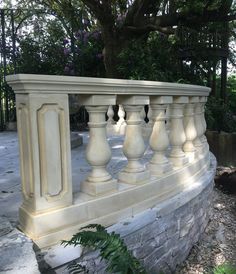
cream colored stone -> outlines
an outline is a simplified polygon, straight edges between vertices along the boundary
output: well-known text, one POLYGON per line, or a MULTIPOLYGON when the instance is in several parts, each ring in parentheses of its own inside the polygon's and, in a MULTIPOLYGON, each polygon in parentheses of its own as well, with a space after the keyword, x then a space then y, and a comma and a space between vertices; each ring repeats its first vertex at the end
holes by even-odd
POLYGON ((207 130, 207 125, 205 119, 205 105, 207 101, 207 97, 203 96, 201 98, 200 96, 200 101, 202 105, 201 114, 202 131, 202 137, 201 135, 200 139, 202 143, 206 153, 209 151, 209 147, 206 136, 205 137, 206 128, 207 130))
POLYGON ((108 119, 107 122, 108 125, 114 125, 115 123, 114 118, 113 120, 114 114, 113 106, 111 105, 110 105, 107 112, 108 119))
POLYGON ((146 148, 143 140, 141 126, 141 122, 140 113, 143 105, 136 105, 143 101, 149 101, 149 97, 142 96, 139 99, 136 95, 132 99, 129 95, 128 98, 124 97, 121 97, 120 100, 124 106, 127 114, 127 124, 125 138, 123 148, 124 155, 127 157, 128 163, 126 167, 122 171, 119 176, 119 180, 126 183, 133 184, 142 183, 148 180, 150 176, 149 171, 145 167, 140 161, 143 155, 146 148))
POLYGON ((184 104, 188 103, 188 98, 183 96, 177 96, 179 97, 174 97, 173 102, 173 103, 170 107, 170 117, 171 121, 170 128, 170 135, 169 135, 171 147, 169 158, 173 165, 177 167, 182 166, 188 163, 188 159, 185 154, 183 150, 183 145, 186 140, 186 138, 183 125, 183 112, 184 104))
POLYGON ((125 112, 123 107, 122 104, 119 104, 118 115, 119 119, 115 127, 116 134, 117 133, 121 135, 124 135, 125 133, 126 128, 127 124, 124 118, 125 118, 125 112))
POLYGON ((108 108, 107 115, 108 117, 106 129, 108 135, 112 135, 115 134, 115 129, 116 123, 113 118, 114 116, 114 112, 113 107, 111 104, 108 108))
POLYGON ((199 102, 197 103, 195 103, 195 107, 194 118, 195 126, 197 133, 197 135, 194 141, 194 144, 196 148, 199 155, 201 155, 204 151, 203 143, 201 141, 201 139, 200 139, 203 134, 204 128, 203 130, 202 119, 202 104, 199 99, 199 102))
POLYGON ((84 77, 64 76, 41 75, 31 74, 17 74, 15 75, 10 75, 6 77, 7 81, 13 88, 16 93, 22 93, 29 94, 27 93, 46 94, 76 94, 99 95, 103 94, 132 95, 138 95, 173 96, 209 96, 210 88, 194 85, 172 83, 152 81, 128 80, 101 78, 84 77))
POLYGON ((102 95, 80 95, 78 96, 78 100, 80 105, 91 106, 104 106, 115 105, 116 103, 116 95, 110 95, 104 94, 102 95))
POLYGON ((82 227, 90 223, 100 223, 104 225, 110 225, 130 216, 134 213, 138 213, 161 202, 173 196, 192 184, 207 172, 208 166, 207 158, 203 157, 196 160, 192 163, 170 173, 165 175, 161 178, 156 178, 152 177, 148 184, 135 185, 127 190, 122 190, 103 196, 94 197, 88 201, 77 199, 73 205, 56 210, 50 210, 41 214, 32 214, 22 209, 20 211, 21 229, 37 243, 41 247, 51 245, 61 241, 61 239, 68 239, 82 227))
POLYGON ((153 130, 153 124, 154 126, 152 115, 153 117, 153 112, 150 104, 149 104, 147 116, 149 121, 148 122, 146 125, 147 138, 150 138, 151 135, 153 130))
POLYGON ((163 174, 172 170, 172 166, 166 156, 166 151, 169 145, 169 140, 168 135, 166 130, 165 119, 166 121, 165 113, 167 106, 167 102, 171 102, 172 98, 170 97, 161 98, 151 97, 150 104, 153 111, 153 117, 152 115, 153 123, 153 130, 150 139, 150 146, 154 152, 153 156, 149 163, 148 168, 152 175, 159 176, 163 175, 163 174), (157 102, 162 102, 160 103, 157 102))
POLYGON ((141 126, 146 126, 146 121, 145 123, 146 114, 145 109, 143 106, 140 113, 141 122, 141 126))
MULTIPOLYGON (((183 119, 185 132, 186 137, 186 141, 184 144, 183 149, 186 155, 188 156, 189 160, 189 161, 193 161, 196 157, 196 149, 193 143, 193 142, 197 136, 197 132, 195 127, 194 118, 194 103, 188 103, 190 104, 186 104, 184 111, 184 121, 183 119)), ((193 98, 190 97, 190 102, 194 101, 192 100, 191 99, 193 98)))
MULTIPOLYGON (((7 76, 7 81, 13 88, 16 95, 21 171, 23 199, 23 203, 19 211, 20 228, 28 235, 41 247, 47 246, 69 238, 83 226, 92 223, 100 223, 104 225, 109 225, 155 205, 159 202, 169 198, 182 191, 208 172, 210 161, 209 153, 199 153, 199 157, 188 163, 182 148, 185 141, 192 141, 194 135, 189 132, 189 128, 193 127, 193 121, 188 117, 186 124, 186 140, 183 124, 183 106, 189 103, 187 114, 191 114, 191 104, 195 104, 194 120, 197 136, 194 141, 198 140, 202 144, 205 128, 203 112, 203 106, 210 89, 205 87, 160 82, 61 76, 33 75, 20 75, 7 76), (82 183, 82 190, 90 195, 81 192, 75 195, 72 202, 71 169, 70 159, 68 94, 79 94, 78 98, 79 104, 85 105, 89 113, 90 119, 90 137, 86 155, 92 170, 86 181, 82 183), (110 105, 120 104, 119 116, 121 123, 113 127, 124 133, 126 126, 126 133, 123 149, 129 163, 120 174, 118 179, 129 184, 122 183, 118 184, 106 170, 106 166, 111 158, 111 152, 107 141, 105 115, 110 105), (162 173, 161 177, 151 176, 142 161, 145 146, 142 138, 140 112, 144 105, 149 105, 149 95, 152 103, 155 120, 154 130, 150 142, 155 154, 155 172, 162 173), (167 162, 161 163, 163 159, 168 161, 165 157, 165 152, 168 145, 168 138, 165 127, 165 119, 168 123, 168 107, 169 103, 171 107, 171 122, 170 137, 171 149, 170 158, 174 165, 172 171, 167 166, 167 162), (127 127, 124 119, 125 114, 122 104, 127 112, 127 127), (172 105, 172 95, 175 99, 172 105)), ((110 107, 107 115, 112 119, 113 114, 110 107)))
POLYGON ((16 97, 16 101, 18 128, 22 184, 23 202, 22 207, 31 212, 35 213, 70 205, 72 202, 71 167, 69 124, 68 95, 58 95, 34 94, 24 95, 18 94, 16 97))
MULTIPOLYGON (((149 104, 149 96, 143 95, 120 95, 117 97, 117 101, 119 104, 126 105, 132 105, 132 106, 136 105, 143 106, 149 104)), ((140 111, 141 113, 141 110, 140 111)))
MULTIPOLYGON (((106 165, 107 165, 111 158, 111 151, 109 145, 107 141, 106 132, 106 128, 105 115, 109 106, 95 106, 87 105, 86 108, 89 114, 89 122, 88 124, 90 129, 89 133, 90 137, 89 142, 86 149, 86 158, 88 162, 91 166, 92 170, 88 177, 86 181, 81 184, 81 191, 91 195, 98 195, 106 193, 106 192, 115 191, 117 187, 116 180, 113 179, 106 169, 106 165)), ((100 102, 101 98, 98 98, 99 103, 100 102)), ((86 100, 86 103, 89 103, 89 100, 86 100)), ((94 102, 91 103, 94 104, 94 102)))

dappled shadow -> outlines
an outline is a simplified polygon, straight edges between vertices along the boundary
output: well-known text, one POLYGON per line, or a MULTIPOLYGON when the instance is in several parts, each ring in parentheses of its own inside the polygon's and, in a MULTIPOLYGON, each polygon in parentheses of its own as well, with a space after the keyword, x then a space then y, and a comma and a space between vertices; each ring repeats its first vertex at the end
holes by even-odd
POLYGON ((224 168, 221 172, 219 169, 215 178, 215 184, 217 188, 221 190, 225 193, 228 194, 232 194, 236 195, 236 168, 231 169, 229 168, 224 168))
POLYGON ((235 246, 236 239, 236 235, 235 231, 236 223, 235 212, 236 214, 236 199, 235 195, 226 194, 215 188, 213 194, 213 207, 211 217, 209 222, 203 234, 199 241, 195 244, 186 260, 182 265, 178 267, 176 274, 187 274, 212 273, 213 268, 227 262, 236 265, 236 244, 235 246))

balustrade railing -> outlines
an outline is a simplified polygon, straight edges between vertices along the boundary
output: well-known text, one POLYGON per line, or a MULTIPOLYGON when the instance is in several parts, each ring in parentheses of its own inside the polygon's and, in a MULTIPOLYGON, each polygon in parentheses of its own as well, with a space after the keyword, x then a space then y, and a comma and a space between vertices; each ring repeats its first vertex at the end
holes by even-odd
POLYGON ((19 213, 20 225, 22 230, 31 237, 41 246, 49 245, 71 235, 80 227, 91 222, 98 222, 107 225, 154 205, 159 201, 174 195, 206 171, 209 164, 209 149, 205 135, 206 125, 204 114, 204 108, 210 89, 205 87, 190 85, 144 81, 105 79, 60 76, 28 75, 21 74, 7 77, 7 82, 14 90, 16 94, 16 100, 23 200, 19 213), (92 170, 85 181, 81 182, 81 194, 73 198, 71 167, 70 137, 68 98, 68 94, 78 94, 79 104, 85 106, 89 114, 89 140, 86 150, 86 158, 92 170), (107 165, 112 159, 112 153, 107 138, 107 134, 124 134, 123 152, 127 160, 126 166, 121 170, 116 178, 106 170, 107 165), (147 148, 143 140, 148 137, 152 156, 149 162, 143 163, 143 154, 147 148), (112 105, 119 105, 119 120, 115 123, 112 105), (147 115, 144 109, 145 104, 149 106, 147 115), (106 122, 106 113, 109 118, 106 122), (127 188, 120 187, 125 184, 127 188))

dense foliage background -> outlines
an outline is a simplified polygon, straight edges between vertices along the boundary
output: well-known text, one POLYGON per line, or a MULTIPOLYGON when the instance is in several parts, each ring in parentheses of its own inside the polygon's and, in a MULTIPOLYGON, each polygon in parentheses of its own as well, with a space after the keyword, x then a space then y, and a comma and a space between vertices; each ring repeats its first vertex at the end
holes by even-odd
MULTIPOLYGON (((215 109, 224 114, 225 106, 231 113, 235 112, 236 60, 235 25, 235 1, 230 0, 224 1, 219 0, 163 1, 142 1, 138 0, 106 1, 84 0, 80 1, 22 0, 6 1, 1 6, 1 63, 0 67, 1 99, 8 95, 7 101, 14 110, 14 96, 5 83, 4 78, 6 74, 22 73, 50 74, 101 77, 111 76, 116 78, 137 79, 186 83, 212 86, 215 99, 209 102, 209 113, 208 126, 214 129, 218 128, 212 118, 215 109), (222 81, 220 77, 222 69, 222 58, 208 54, 209 47, 222 46, 223 40, 217 40, 219 35, 227 30, 227 44, 223 47, 227 51, 228 77, 226 95, 221 92, 222 81), (186 47, 193 57, 183 58, 183 52, 186 47), (181 32, 184 27, 188 32, 183 39, 181 32)), ((8 114, 8 120, 15 120, 14 112, 8 114)), ((2 120, 4 115, 0 114, 2 120)))

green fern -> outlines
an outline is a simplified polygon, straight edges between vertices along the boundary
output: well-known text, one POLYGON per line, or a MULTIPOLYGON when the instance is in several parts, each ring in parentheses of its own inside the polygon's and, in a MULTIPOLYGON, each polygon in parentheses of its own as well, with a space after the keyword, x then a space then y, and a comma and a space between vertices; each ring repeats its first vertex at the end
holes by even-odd
POLYGON ((68 268, 70 274, 78 274, 82 273, 83 274, 87 274, 89 273, 85 266, 82 265, 78 263, 74 262, 73 262, 69 264, 67 268, 68 268))
MULTIPOLYGON (((100 255, 102 259, 106 260, 107 264, 106 271, 110 273, 123 274, 146 274, 145 270, 141 265, 139 261, 135 258, 127 248, 124 242, 119 235, 113 232, 109 234, 103 226, 96 224, 92 224, 82 228, 83 229, 95 229, 95 231, 89 230, 85 231, 81 231, 76 234, 68 241, 62 241, 63 246, 72 245, 83 245, 81 246, 92 248, 100 251, 100 255)), ((78 263, 78 270, 81 266, 78 263)), ((76 267, 72 269, 76 270, 76 267)), ((81 273, 80 271, 76 273, 81 273)))
POLYGON ((232 265, 228 263, 221 265, 213 269, 213 274, 236 274, 236 268, 232 265))

